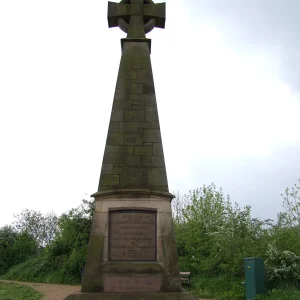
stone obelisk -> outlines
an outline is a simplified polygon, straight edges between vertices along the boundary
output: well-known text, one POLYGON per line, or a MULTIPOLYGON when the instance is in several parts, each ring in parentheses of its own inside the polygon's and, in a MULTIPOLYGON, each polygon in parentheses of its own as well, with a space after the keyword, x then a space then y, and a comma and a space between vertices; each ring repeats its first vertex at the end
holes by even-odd
POLYGON ((165 3, 154 4, 152 0, 124 0, 119 3, 108 2, 108 27, 119 26, 128 36, 121 40, 122 54, 101 171, 98 190, 93 196, 96 201, 81 292, 70 295, 65 299, 112 299, 116 300, 185 299, 197 299, 189 293, 182 290, 180 278, 171 211, 171 201, 174 196, 169 194, 156 100, 150 56, 152 41, 144 36, 155 27, 165 28, 165 3))

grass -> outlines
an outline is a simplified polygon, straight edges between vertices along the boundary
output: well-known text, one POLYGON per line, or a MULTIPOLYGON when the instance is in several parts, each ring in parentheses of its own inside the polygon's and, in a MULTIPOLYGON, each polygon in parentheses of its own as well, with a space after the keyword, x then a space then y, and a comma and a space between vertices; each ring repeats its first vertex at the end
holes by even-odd
POLYGON ((0 282, 0 299, 3 300, 39 300, 42 296, 42 294, 36 291, 30 287, 25 286, 16 284, 14 283, 6 283, 0 282))
POLYGON ((289 288, 275 289, 271 291, 270 291, 266 293, 268 294, 259 296, 254 300, 299 300, 300 298, 300 290, 296 290, 298 289, 291 287, 289 288))
MULTIPOLYGON (((32 282, 54 283, 65 284, 77 284, 80 282, 79 277, 78 278, 71 277, 65 274, 63 268, 52 270, 54 269, 49 262, 43 257, 39 257, 30 259, 23 263, 13 266, 7 273, 2 276, 2 279, 9 280, 23 281, 32 282)), ((77 273, 79 274, 79 269, 77 273)))
POLYGON ((229 278, 224 276, 212 277, 214 278, 208 277, 204 277, 197 275, 191 277, 192 286, 191 287, 191 292, 199 298, 212 298, 220 300, 245 300, 244 286, 241 284, 241 280, 237 278, 229 278))
MULTIPOLYGON (((213 277, 213 278, 196 275, 191 277, 191 283, 192 283, 190 291, 199 298, 204 298, 222 300, 246 300, 244 286, 241 279, 237 278, 231 278, 223 276, 213 277)), ((281 287, 267 292, 265 295, 256 296, 255 300, 300 300, 300 290, 293 287, 281 287)))

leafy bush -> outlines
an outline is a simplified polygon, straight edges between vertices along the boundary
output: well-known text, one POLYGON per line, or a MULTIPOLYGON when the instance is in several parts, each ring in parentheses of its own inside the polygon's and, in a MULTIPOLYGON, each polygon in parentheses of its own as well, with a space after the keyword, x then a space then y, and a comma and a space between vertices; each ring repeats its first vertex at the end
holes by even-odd
MULTIPOLYGON (((221 189, 217 190, 214 184, 193 191, 182 197, 185 205, 182 208, 182 213, 176 209, 174 225, 180 265, 181 269, 189 270, 193 272, 207 276, 225 275, 243 277, 243 258, 250 256, 264 256, 270 236, 269 232, 270 220, 262 221, 251 218, 251 208, 248 206, 242 209, 238 205, 231 202, 229 196, 225 197, 221 189)), ((177 204, 181 200, 175 199, 177 204)), ((175 208, 182 207, 176 204, 175 208)), ((177 192, 177 197, 181 197, 177 192)))
POLYGON ((0 229, 0 274, 5 273, 8 269, 14 265, 18 264, 38 254, 38 245, 36 241, 33 236, 32 236, 26 232, 18 232, 13 228, 9 226, 5 226, 0 229))
POLYGON ((38 257, 27 261, 23 264, 17 265, 12 268, 5 274, 4 278, 9 279, 57 283, 76 284, 80 282, 80 271, 84 264, 86 257, 87 247, 95 202, 93 201, 83 200, 83 203, 79 206, 62 215, 58 221, 58 230, 53 241, 45 247, 38 257))
POLYGON ((205 277, 200 275, 196 275, 191 278, 192 285, 191 292, 195 295, 200 298, 212 298, 220 300, 244 300, 245 298, 244 287, 241 282, 240 278, 232 277, 230 278, 225 276, 209 277, 205 277))
POLYGON ((280 285, 291 285, 300 286, 300 256, 298 256, 294 253, 290 251, 284 250, 286 251, 279 251, 277 247, 273 244, 270 244, 267 253, 267 260, 265 261, 266 277, 267 286, 272 287, 280 285))

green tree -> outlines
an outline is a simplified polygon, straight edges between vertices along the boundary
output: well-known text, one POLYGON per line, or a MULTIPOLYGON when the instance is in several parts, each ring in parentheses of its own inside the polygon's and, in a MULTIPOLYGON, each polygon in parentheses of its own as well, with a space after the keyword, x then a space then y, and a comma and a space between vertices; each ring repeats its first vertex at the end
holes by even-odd
POLYGON ((53 267, 53 270, 61 269, 64 275, 68 277, 70 282, 79 282, 80 278, 80 269, 84 266, 89 238, 92 222, 92 217, 95 205, 95 201, 91 199, 87 200, 84 199, 81 205, 76 208, 72 209, 68 212, 63 214, 59 219, 58 224, 59 230, 54 240, 46 249, 45 255, 53 267))
POLYGON ((271 238, 270 233, 271 220, 259 221, 261 220, 251 218, 251 209, 249 205, 242 209, 236 204, 232 204, 229 195, 224 196, 222 189, 217 190, 215 185, 212 184, 195 190, 182 197, 187 204, 182 210, 182 214, 179 218, 175 219, 174 225, 181 268, 189 269, 197 273, 202 273, 206 275, 217 275, 222 274, 239 276, 243 276, 243 259, 248 256, 260 256, 264 257, 268 244, 271 238))
POLYGON ((293 226, 300 226, 300 178, 297 185, 297 182, 291 189, 287 188, 286 187, 285 194, 281 194, 283 198, 283 206, 285 209, 285 215, 284 217, 286 222, 288 222, 293 226))
POLYGON ((188 204, 182 211, 183 219, 175 226, 175 230, 178 247, 178 251, 180 258, 182 267, 191 269, 196 272, 215 274, 218 270, 217 261, 213 255, 212 249, 215 247, 214 242, 214 236, 211 234, 215 232, 224 224, 225 218, 225 212, 229 200, 225 200, 222 190, 218 191, 213 183, 212 185, 191 191, 183 197, 188 204))
POLYGON ((8 269, 14 265, 18 264, 32 257, 37 255, 38 249, 38 245, 36 241, 33 236, 26 232, 17 232, 13 227, 9 226, 5 226, 0 229, 0 274, 5 273, 8 269))
POLYGON ((58 231, 58 218, 54 212, 50 212, 44 215, 39 211, 24 209, 19 215, 15 215, 16 220, 14 223, 15 228, 20 232, 27 232, 35 238, 38 242, 41 247, 45 247, 51 243, 55 237, 58 231))

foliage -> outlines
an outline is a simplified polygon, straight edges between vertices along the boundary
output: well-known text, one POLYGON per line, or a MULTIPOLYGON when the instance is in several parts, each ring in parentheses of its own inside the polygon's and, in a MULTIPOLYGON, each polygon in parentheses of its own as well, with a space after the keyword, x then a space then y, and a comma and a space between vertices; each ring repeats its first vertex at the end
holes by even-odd
POLYGON ((9 268, 26 260, 31 257, 35 256, 38 250, 38 246, 35 240, 31 235, 26 232, 18 232, 13 228, 9 226, 5 226, 0 229, 0 274, 5 273, 9 268))
POLYGON ((192 282, 191 291, 193 294, 200 298, 212 298, 220 300, 245 300, 244 286, 242 284, 240 279, 235 277, 218 276, 214 277, 206 277, 199 275, 195 275, 197 276, 193 276, 191 282, 192 282))
POLYGON ((26 286, 13 283, 8 283, 0 282, 0 299, 15 300, 37 300, 41 299, 42 295, 37 291, 31 288, 26 286))
POLYGON ((61 267, 63 265, 61 261, 57 261, 55 266, 52 261, 48 260, 45 254, 41 254, 41 255, 35 258, 30 259, 25 262, 12 267, 3 277, 3 279, 11 280, 26 281, 35 282, 58 283, 71 283, 69 278, 66 277, 61 267), (59 265, 59 268, 56 267, 59 265))
POLYGON ((286 188, 285 193, 285 195, 282 194, 283 200, 284 198, 283 205, 284 209, 285 208, 286 212, 286 216, 285 216, 290 225, 295 226, 300 226, 300 178, 297 185, 295 183, 291 190, 288 188, 286 188))
POLYGON ((26 231, 36 239, 41 247, 44 247, 48 245, 52 242, 56 235, 58 230, 58 218, 53 211, 44 215, 39 211, 25 209, 20 214, 15 216, 16 220, 14 224, 15 228, 19 231, 22 232, 26 231))
MULTIPOLYGON (((244 286, 240 279, 236 277, 221 276, 213 277, 206 277, 199 275, 195 275, 197 276, 192 276, 191 284, 191 292, 195 295, 200 298, 205 298, 221 300, 245 300, 245 291, 244 286)), ((285 287, 281 286, 277 286, 276 289, 271 289, 264 295, 260 295, 255 298, 255 300, 300 300, 300 290, 293 287, 287 286, 285 287)))
POLYGON ((292 285, 300 287, 300 256, 298 256, 294 253, 290 251, 284 250, 286 251, 280 251, 274 244, 270 244, 267 253, 267 259, 265 262, 266 276, 267 282, 269 287, 274 287, 283 284, 288 285, 292 285))
POLYGON ((11 268, 4 276, 5 279, 11 279, 27 281, 34 281, 58 283, 76 284, 80 282, 80 270, 83 266, 85 261, 88 242, 95 202, 94 200, 83 200, 82 204, 76 208, 72 209, 68 212, 62 215, 57 222, 58 226, 58 230, 54 239, 50 244, 46 246, 44 250, 39 256, 24 263, 11 268))
POLYGON ((269 291, 266 295, 259 295, 254 299, 257 300, 299 300, 300 298, 300 292, 298 289, 291 287, 283 287, 275 289, 269 291))
MULTIPOLYGON (((225 199, 221 188, 218 192, 214 184, 193 191, 183 197, 184 201, 187 205, 182 209, 182 215, 175 220, 174 228, 176 233, 178 254, 180 258, 180 265, 182 269, 188 269, 194 272, 210 276, 225 274, 232 276, 243 276, 243 259, 248 256, 263 256, 269 240, 270 239, 268 231, 270 224, 270 220, 262 221, 251 218, 251 210, 249 206, 241 209, 236 202, 233 206, 228 195, 225 199)), ((181 197, 178 193, 176 197, 181 197)))

